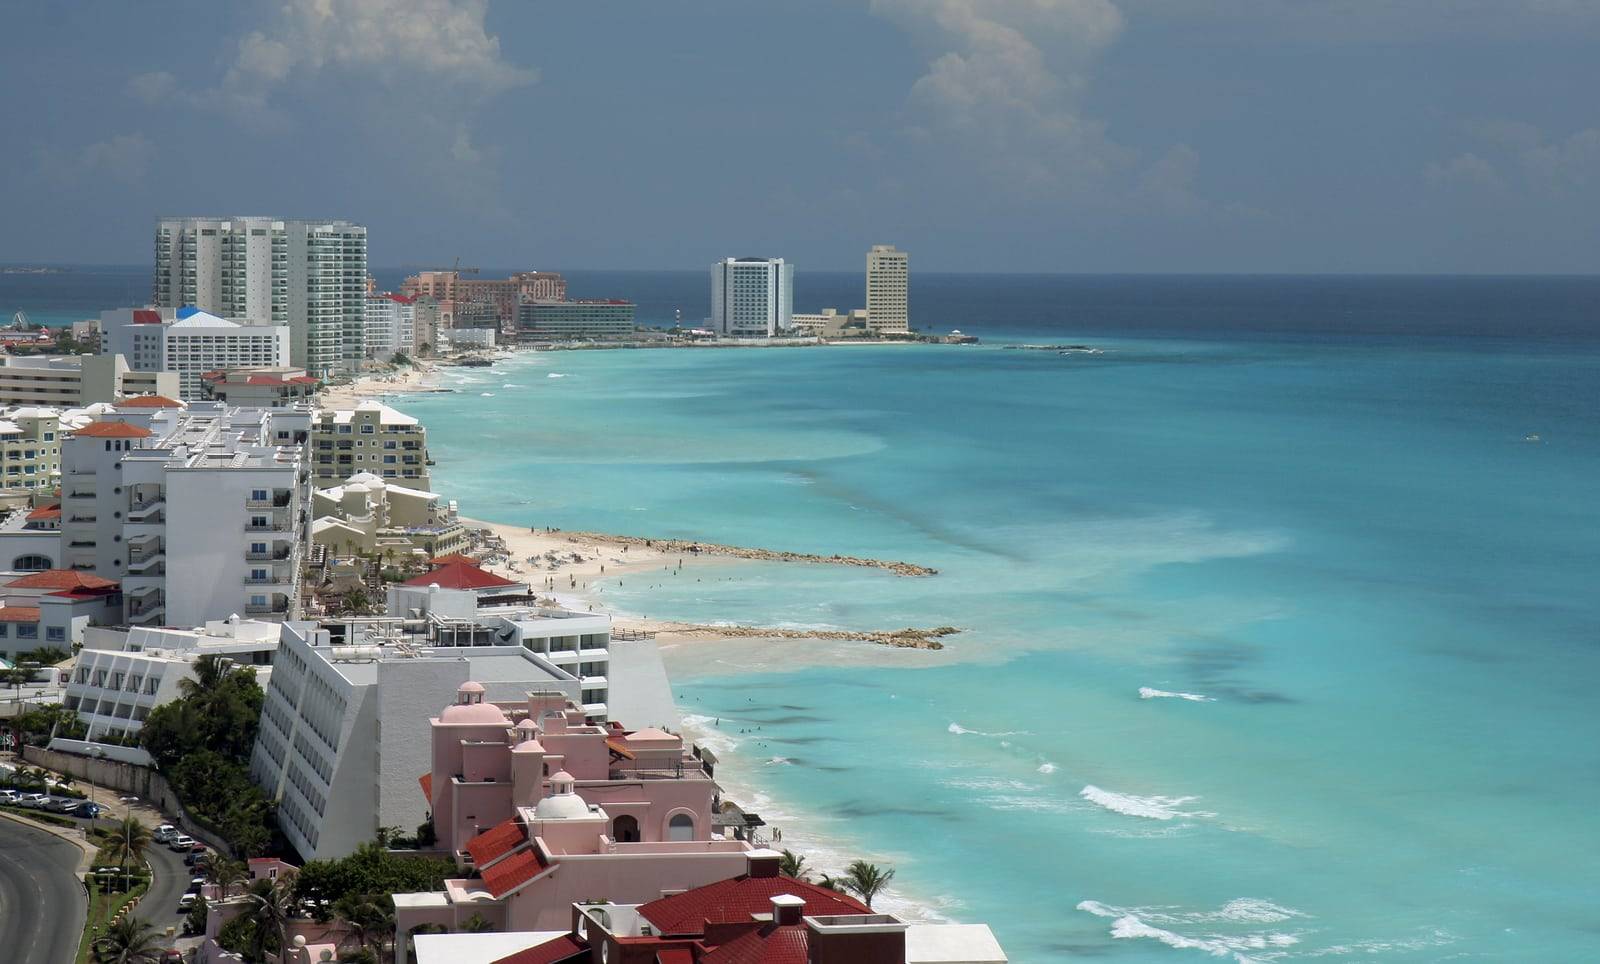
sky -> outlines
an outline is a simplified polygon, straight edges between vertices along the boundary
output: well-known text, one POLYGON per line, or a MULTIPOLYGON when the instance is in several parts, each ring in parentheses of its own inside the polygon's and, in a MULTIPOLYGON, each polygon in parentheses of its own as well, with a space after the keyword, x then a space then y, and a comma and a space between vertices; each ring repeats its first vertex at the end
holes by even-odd
POLYGON ((209 0, 0 0, 0 121, 10 144, 0 155, 0 262, 146 263, 160 214, 344 217, 368 225, 371 264, 696 269, 724 256, 784 256, 802 270, 860 270, 868 245, 892 242, 911 253, 913 270, 998 272, 1596 273, 1600 260, 1600 0, 578 0, 281 0, 219 4, 209 0))

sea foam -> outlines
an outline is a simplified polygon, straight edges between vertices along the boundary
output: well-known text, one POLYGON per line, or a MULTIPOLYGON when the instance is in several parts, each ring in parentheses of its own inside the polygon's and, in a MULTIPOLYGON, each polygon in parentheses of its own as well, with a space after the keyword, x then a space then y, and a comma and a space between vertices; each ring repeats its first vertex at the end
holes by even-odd
POLYGON ((1106 809, 1126 815, 1165 821, 1180 818, 1213 817, 1213 813, 1201 811, 1184 811, 1177 808, 1199 798, 1192 796, 1171 797, 1155 795, 1141 796, 1108 791, 1093 785, 1086 785, 1080 792, 1079 796, 1106 809))
POLYGON ((1166 691, 1145 686, 1141 686, 1138 691, 1140 699, 1173 698, 1199 702, 1215 701, 1213 697, 1191 693, 1166 691))
POLYGON ((1022 731, 1016 730, 988 732, 966 728, 958 723, 952 721, 947 728, 947 732, 956 735, 972 735, 988 737, 999 737, 1023 735, 1029 735, 1029 731, 1022 731))
POLYGON ((1115 939, 1153 939, 1174 948, 1199 950, 1215 957, 1233 957, 1238 964, 1247 964, 1280 956, 1276 954, 1255 958, 1245 952, 1278 950, 1300 943, 1300 938, 1296 935, 1274 931, 1254 932, 1240 935, 1212 934, 1193 936, 1156 926, 1149 921, 1175 922, 1181 919, 1196 920, 1215 919, 1212 914, 1179 915, 1109 906, 1093 900, 1083 900, 1076 908, 1099 917, 1112 919, 1111 936, 1115 939))

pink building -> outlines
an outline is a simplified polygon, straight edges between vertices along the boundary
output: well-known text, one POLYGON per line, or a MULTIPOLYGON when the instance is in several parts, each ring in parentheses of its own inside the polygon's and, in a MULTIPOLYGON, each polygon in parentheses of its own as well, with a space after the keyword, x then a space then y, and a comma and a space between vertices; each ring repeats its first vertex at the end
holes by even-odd
POLYGON ((459 688, 458 701, 430 721, 433 769, 420 780, 428 799, 439 844, 456 855, 465 867, 471 860, 470 838, 515 820, 521 808, 532 807, 548 795, 553 775, 565 772, 582 802, 604 808, 610 819, 605 833, 619 843, 710 840, 713 804, 718 789, 700 760, 689 751, 681 737, 655 728, 627 732, 618 723, 588 724, 583 708, 568 701, 563 694, 530 694, 525 702, 507 705, 484 702, 482 685, 470 681, 459 688))
POLYGON ((421 271, 405 279, 401 286, 402 293, 411 296, 425 296, 441 303, 487 302, 493 304, 503 326, 515 324, 517 305, 523 301, 566 301, 566 282, 560 273, 535 271, 517 272, 504 279, 484 279, 464 277, 456 270, 421 271))
POLYGON ((426 924, 456 931, 476 914, 502 932, 565 929, 572 903, 589 900, 642 902, 746 873, 751 847, 746 841, 711 836, 715 784, 679 736, 652 728, 630 732, 617 725, 586 723, 582 709, 559 695, 530 694, 525 704, 486 703, 480 683, 461 685, 456 703, 431 720, 433 769, 419 780, 431 806, 438 839, 474 877, 447 881, 444 892, 394 895, 399 935, 426 924))

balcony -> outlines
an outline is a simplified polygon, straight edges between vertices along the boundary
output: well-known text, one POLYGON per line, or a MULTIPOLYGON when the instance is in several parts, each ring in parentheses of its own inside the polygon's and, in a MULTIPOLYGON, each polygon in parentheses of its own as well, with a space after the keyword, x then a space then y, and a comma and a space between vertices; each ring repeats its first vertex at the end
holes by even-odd
POLYGON ((261 553, 251 552, 245 552, 245 560, 253 562, 257 561, 264 562, 285 560, 290 558, 292 551, 286 548, 261 553))
POLYGON ((284 508, 290 506, 291 496, 287 491, 273 494, 269 499, 261 499, 247 498, 245 504, 247 508, 284 508))
POLYGON ((265 524, 248 523, 243 526, 243 531, 251 533, 288 533, 291 529, 290 523, 273 521, 265 524))
POLYGON ((293 583, 292 576, 279 574, 275 574, 260 578, 247 576, 242 579, 243 585, 252 586, 285 585, 293 583))
POLYGON ((284 601, 261 604, 247 604, 244 608, 247 615, 288 615, 288 602, 284 601))
POLYGON ((164 554, 158 552, 149 554, 135 559, 130 559, 126 570, 127 576, 155 576, 164 574, 164 554))

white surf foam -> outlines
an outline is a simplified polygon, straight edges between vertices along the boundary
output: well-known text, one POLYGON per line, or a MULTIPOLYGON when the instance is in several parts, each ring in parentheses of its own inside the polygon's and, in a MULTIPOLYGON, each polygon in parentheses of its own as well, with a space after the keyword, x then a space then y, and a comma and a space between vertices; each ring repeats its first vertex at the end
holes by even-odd
MULTIPOLYGON (((1115 939, 1153 939, 1174 948, 1199 950, 1215 957, 1233 957, 1238 964, 1249 964, 1278 957, 1278 952, 1257 957, 1245 952, 1260 951, 1277 951, 1301 943, 1297 935, 1274 931, 1253 932, 1240 935, 1217 934, 1189 935, 1153 925, 1149 920, 1173 921, 1176 915, 1147 912, 1143 910, 1112 907, 1093 900, 1084 900, 1076 908, 1099 917, 1112 919, 1111 936, 1115 939)), ((1180 915, 1188 919, 1215 919, 1217 915, 1207 914, 1180 915)))
POLYGON ((958 723, 952 721, 947 728, 947 732, 956 735, 972 735, 988 737, 1001 737, 1023 735, 1029 735, 1029 731, 1004 731, 988 732, 966 728, 958 723))
POLYGON ((765 765, 792 765, 792 761, 785 757, 779 756, 775 756, 765 761, 765 765))
POLYGON ((568 377, 563 373, 553 373, 547 373, 546 377, 551 379, 568 377))
POLYGON ((1179 807, 1199 798, 1192 796, 1173 797, 1154 795, 1144 797, 1105 790, 1093 785, 1086 785, 1080 792, 1079 796, 1106 809, 1126 815, 1166 821, 1178 818, 1212 817, 1216 814, 1202 811, 1182 811, 1179 807))
POLYGON ((1138 692, 1141 699, 1172 698, 1201 702, 1215 701, 1214 697, 1191 693, 1166 691, 1150 687, 1142 686, 1138 692))
POLYGON ((1047 761, 1040 764, 1037 769, 1038 773, 1046 775, 1055 773, 1058 767, 1053 763, 1047 761))
POLYGON ((480 397, 494 397, 495 393, 489 392, 482 392, 480 397))
POLYGON ((506 383, 501 386, 502 388, 507 389, 519 388, 523 386, 510 383, 506 383))

